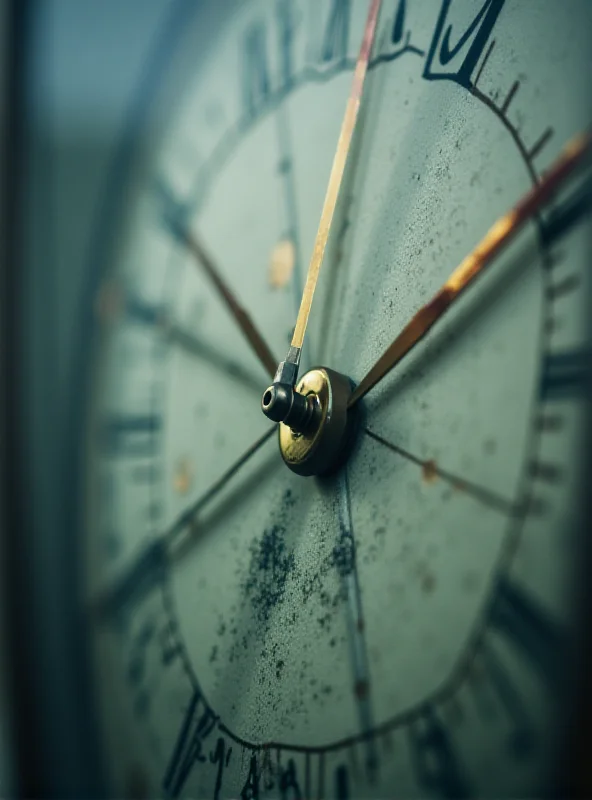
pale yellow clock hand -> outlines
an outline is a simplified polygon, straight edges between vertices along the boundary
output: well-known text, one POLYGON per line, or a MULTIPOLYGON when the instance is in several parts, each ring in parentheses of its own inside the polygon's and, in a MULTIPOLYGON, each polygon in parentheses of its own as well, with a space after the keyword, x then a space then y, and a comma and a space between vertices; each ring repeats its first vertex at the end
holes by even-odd
POLYGON ((301 351, 314 295, 333 218, 357 119, 370 56, 376 30, 379 11, 382 0, 372 0, 367 19, 362 43, 355 70, 351 91, 348 100, 330 176, 320 220, 291 344, 292 347, 301 351))
POLYGON ((298 427, 299 417, 308 413, 307 400, 293 390, 297 377, 301 353, 313 299, 333 218, 358 115, 372 47, 376 32, 379 12, 382 0, 371 0, 362 42, 355 69, 353 81, 345 112, 317 233, 290 348, 285 360, 279 365, 274 378, 274 384, 264 394, 262 404, 263 412, 272 420, 285 422, 294 428, 298 427))

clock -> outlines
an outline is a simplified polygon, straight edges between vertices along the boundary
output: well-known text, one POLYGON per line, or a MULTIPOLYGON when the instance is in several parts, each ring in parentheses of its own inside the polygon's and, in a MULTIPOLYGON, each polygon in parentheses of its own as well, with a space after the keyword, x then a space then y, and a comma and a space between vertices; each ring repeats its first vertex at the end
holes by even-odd
MULTIPOLYGON (((137 83, 114 127, 118 134, 97 187, 74 306, 78 316, 64 335, 73 345, 66 406, 50 390, 56 430, 41 433, 66 530, 53 553, 48 534, 38 535, 35 570, 48 572, 35 591, 44 608, 30 637, 56 636, 48 676, 73 675, 62 725, 82 753, 71 782, 90 789, 108 796, 230 798, 532 797, 577 783, 578 708, 584 707, 586 517, 590 344, 590 89, 592 9, 588 3, 445 0, 261 0, 192 3, 180 1, 160 6, 143 28, 149 43, 136 58, 137 83)), ((23 356, 40 374, 24 387, 33 396, 52 382, 40 351, 23 356)), ((35 415, 23 416, 31 434, 54 419, 35 415)), ((30 489, 42 510, 45 484, 39 474, 30 489)), ((109 12, 131 26, 139 8, 109 12)), ((69 180, 87 181, 82 163, 69 180)), ((40 326, 39 296, 29 315, 40 326)))

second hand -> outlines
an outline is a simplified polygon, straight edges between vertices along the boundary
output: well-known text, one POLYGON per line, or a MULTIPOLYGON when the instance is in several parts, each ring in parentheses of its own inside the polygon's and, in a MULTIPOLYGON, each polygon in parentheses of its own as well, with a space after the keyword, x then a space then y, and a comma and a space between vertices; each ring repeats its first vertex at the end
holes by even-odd
POLYGON ((294 331, 286 359, 280 363, 274 377, 274 384, 263 394, 262 409, 266 416, 274 421, 289 424, 294 430, 307 423, 310 415, 310 402, 303 396, 294 391, 299 367, 303 343, 315 291, 327 243, 357 119, 370 56, 376 31, 379 12, 382 0, 371 0, 360 51, 356 64, 352 86, 346 107, 312 254, 294 331))

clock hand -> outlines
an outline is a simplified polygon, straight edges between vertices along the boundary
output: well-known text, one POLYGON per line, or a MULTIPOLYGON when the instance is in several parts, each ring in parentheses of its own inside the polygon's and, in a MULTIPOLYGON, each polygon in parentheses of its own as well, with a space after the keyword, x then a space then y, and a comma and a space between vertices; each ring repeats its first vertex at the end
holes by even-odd
POLYGON ((253 350, 269 375, 274 375, 276 368, 277 361, 249 315, 240 304, 222 277, 220 271, 212 258, 196 235, 185 231, 179 231, 179 236, 199 263, 210 279, 253 350))
POLYGON ((368 428, 363 431, 373 440, 400 456, 420 467, 427 479, 438 477, 445 481, 454 488, 473 497, 484 505, 499 511, 503 514, 511 516, 518 516, 524 512, 524 503, 511 501, 480 485, 465 479, 437 466, 433 460, 422 459, 401 447, 385 439, 368 428))
POLYGON ((376 32, 378 16, 382 0, 371 0, 360 51, 355 69, 353 81, 342 124, 308 272, 291 344, 285 360, 280 363, 275 373, 273 385, 267 389, 262 398, 262 410, 267 417, 277 422, 283 421, 295 430, 304 431, 309 425, 316 408, 312 398, 301 395, 293 390, 297 377, 303 343, 314 294, 330 230, 357 119, 372 46, 376 32))
POLYGON ((460 264, 433 298, 416 313, 357 386, 348 401, 349 408, 364 396, 401 361, 404 357, 423 337, 452 304, 462 292, 492 261, 497 254, 509 243, 528 220, 541 209, 574 173, 590 154, 592 147, 592 134, 585 132, 576 137, 569 143, 541 181, 518 202, 513 209, 496 222, 477 246, 460 264))
POLYGON ((177 345, 184 350, 202 359, 250 389, 259 392, 261 387, 260 383, 252 373, 244 367, 241 363, 230 358, 224 353, 205 340, 181 326, 163 319, 160 323, 163 335, 168 341, 177 345))
POLYGON ((178 201, 173 197, 169 189, 158 181, 155 188, 163 208, 163 219, 170 232, 183 244, 187 247, 213 284, 219 295, 231 313, 247 341, 269 375, 273 375, 276 368, 277 361, 247 312, 240 304, 224 280, 218 267, 213 259, 197 236, 188 230, 183 218, 178 201))
POLYGON ((194 502, 177 517, 168 530, 153 540, 135 560, 131 567, 108 589, 90 604, 100 614, 107 614, 125 605, 135 598, 144 594, 152 588, 166 567, 180 552, 189 539, 194 537, 196 517, 203 508, 213 500, 232 478, 251 458, 275 432, 277 427, 273 426, 260 437, 221 475, 219 479, 194 502))

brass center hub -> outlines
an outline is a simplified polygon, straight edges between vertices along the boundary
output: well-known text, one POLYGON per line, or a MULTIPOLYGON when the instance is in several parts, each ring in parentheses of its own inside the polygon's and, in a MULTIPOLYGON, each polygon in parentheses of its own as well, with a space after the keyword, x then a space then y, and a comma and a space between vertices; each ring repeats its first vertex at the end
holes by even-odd
POLYGON ((298 393, 313 399, 317 407, 314 417, 314 424, 303 433, 296 432, 283 422, 279 424, 279 444, 282 457, 289 468, 301 476, 325 475, 335 471, 344 463, 348 456, 355 438, 358 416, 358 404, 348 410, 347 405, 352 389, 351 381, 345 376, 328 368, 320 367, 309 371, 301 378, 296 387, 298 393))

